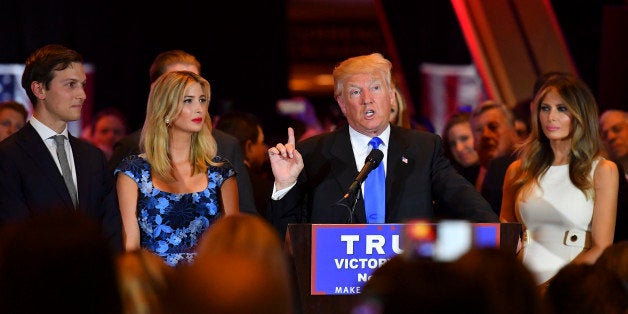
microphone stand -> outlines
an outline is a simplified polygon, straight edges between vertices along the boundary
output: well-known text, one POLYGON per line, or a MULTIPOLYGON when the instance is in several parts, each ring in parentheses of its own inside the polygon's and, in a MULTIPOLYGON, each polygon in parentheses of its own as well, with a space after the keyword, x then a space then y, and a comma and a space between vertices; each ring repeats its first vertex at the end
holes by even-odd
POLYGON ((345 194, 341 199, 337 201, 334 205, 341 206, 347 209, 349 216, 347 222, 349 224, 353 224, 354 222, 354 212, 357 202, 360 198, 361 192, 361 188, 357 189, 356 188, 356 192, 350 193, 345 194))
POLYGON ((348 224, 354 223, 354 212, 357 201, 360 197, 361 193, 361 185, 364 180, 371 170, 372 170, 380 164, 383 158, 383 152, 378 149, 373 149, 368 155, 365 160, 365 163, 355 179, 349 187, 349 188, 345 195, 338 201, 333 205, 338 205, 344 207, 348 210, 349 214, 348 224))

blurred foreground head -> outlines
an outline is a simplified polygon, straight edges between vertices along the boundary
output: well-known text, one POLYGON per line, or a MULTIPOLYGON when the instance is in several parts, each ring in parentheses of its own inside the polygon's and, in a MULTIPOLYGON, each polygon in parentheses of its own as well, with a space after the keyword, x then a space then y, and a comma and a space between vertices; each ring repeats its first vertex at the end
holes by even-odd
POLYGON ((293 292, 288 265, 288 260, 276 231, 261 217, 245 214, 239 214, 224 217, 218 220, 208 229, 199 243, 198 254, 194 263, 179 270, 173 281, 172 302, 169 307, 183 313, 232 313, 236 314, 257 313, 277 314, 292 313, 293 292))
POLYGON ((121 305, 116 278, 114 257, 98 225, 78 213, 54 211, 31 218, 16 225, 7 226, 2 240, 4 244, 0 262, 0 307, 4 313, 43 313, 48 312, 71 313, 121 313, 121 305))

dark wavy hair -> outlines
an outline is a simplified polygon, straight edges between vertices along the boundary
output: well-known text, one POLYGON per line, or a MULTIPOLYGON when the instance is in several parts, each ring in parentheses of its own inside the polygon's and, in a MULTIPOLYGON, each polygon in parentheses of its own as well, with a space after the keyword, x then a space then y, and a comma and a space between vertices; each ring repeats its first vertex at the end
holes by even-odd
POLYGON ((592 196, 593 183, 589 175, 592 168, 593 161, 598 157, 604 155, 603 145, 601 141, 598 118, 598 108, 596 100, 587 85, 576 77, 569 75, 558 75, 550 78, 545 82, 534 97, 532 104, 531 134, 521 147, 517 151, 521 160, 521 167, 514 183, 515 192, 517 196, 525 195, 533 185, 538 184, 540 178, 552 164, 555 157, 553 151, 550 146, 550 142, 541 129, 539 118, 539 109, 548 93, 553 91, 559 95, 564 101, 572 118, 570 135, 572 139, 569 166, 569 176, 573 184, 585 194, 587 198, 592 196))

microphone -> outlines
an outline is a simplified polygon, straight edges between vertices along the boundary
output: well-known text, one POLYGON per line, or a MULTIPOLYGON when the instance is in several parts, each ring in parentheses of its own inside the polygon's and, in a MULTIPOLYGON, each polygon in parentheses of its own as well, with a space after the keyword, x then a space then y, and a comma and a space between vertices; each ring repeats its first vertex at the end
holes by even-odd
POLYGON ((365 180, 369 173, 379 165, 382 160, 384 155, 382 151, 378 149, 372 149, 368 156, 366 157, 364 165, 359 173, 349 188, 347 192, 343 197, 344 200, 351 196, 355 194, 360 187, 361 183, 365 180))

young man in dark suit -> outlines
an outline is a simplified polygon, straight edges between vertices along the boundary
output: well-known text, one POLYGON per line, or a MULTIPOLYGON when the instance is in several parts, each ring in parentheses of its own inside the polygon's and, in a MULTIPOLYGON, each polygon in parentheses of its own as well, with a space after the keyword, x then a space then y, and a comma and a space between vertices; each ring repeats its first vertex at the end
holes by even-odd
MULTIPOLYGON (((258 214, 255 204, 249 174, 245 165, 243 154, 238 141, 235 137, 220 130, 213 128, 212 134, 217 143, 219 155, 229 160, 233 165, 237 173, 237 180, 240 211, 251 214, 258 214)), ((157 55, 150 68, 149 75, 151 86, 162 75, 168 72, 177 71, 188 71, 201 75, 201 64, 194 56, 182 50, 168 50, 157 55)), ((123 138, 114 145, 114 150, 109 161, 109 168, 112 173, 124 157, 140 153, 139 141, 140 142, 141 129, 139 129, 123 138)))
POLYGON ((10 223, 55 210, 75 212, 86 216, 98 222, 114 251, 120 251, 122 247, 122 234, 120 214, 117 203, 112 173, 108 171, 106 157, 98 148, 73 136, 68 132, 67 123, 79 119, 86 96, 84 88, 86 80, 82 57, 79 53, 60 45, 47 45, 37 50, 27 59, 22 79, 22 86, 26 91, 34 109, 31 119, 24 127, 0 143, 0 224, 10 223), (66 152, 66 158, 58 157, 54 137, 61 134, 63 146, 58 146, 66 152), (69 164, 69 169, 63 171, 63 164, 69 164), (69 172, 65 180, 63 174, 69 172))
POLYGON ((498 222, 498 218, 487 202, 471 184, 454 169, 445 156, 440 137, 434 134, 390 125, 389 117, 394 98, 394 89, 391 78, 392 63, 378 53, 346 59, 334 69, 334 93, 341 110, 347 119, 348 125, 331 132, 320 135, 301 141, 296 148, 293 132, 290 128, 288 143, 281 143, 269 149, 269 155, 275 181, 271 204, 268 215, 280 234, 284 235, 288 223, 371 223, 372 214, 366 214, 365 206, 371 193, 359 193, 355 206, 335 206, 336 202, 343 197, 365 163, 365 157, 370 154, 371 149, 368 144, 374 137, 379 137, 382 142, 379 147, 384 156, 382 162, 385 166, 385 201, 377 206, 377 221, 388 223, 402 223, 410 219, 431 219, 441 217, 465 219, 475 222, 498 222), (438 212, 435 211, 434 202, 438 203, 438 212))

